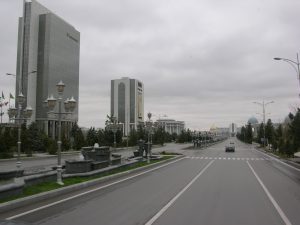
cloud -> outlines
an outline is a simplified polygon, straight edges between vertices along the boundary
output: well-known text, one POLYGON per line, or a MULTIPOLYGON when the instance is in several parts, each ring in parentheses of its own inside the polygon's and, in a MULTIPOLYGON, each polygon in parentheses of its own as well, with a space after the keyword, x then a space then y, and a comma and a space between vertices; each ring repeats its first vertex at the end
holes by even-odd
MULTIPOLYGON (((299 102, 299 87, 295 71, 288 63, 272 60, 276 56, 295 59, 299 46, 298 13, 300 9, 300 3, 293 0, 282 1, 276 0, 246 0, 242 1, 234 0, 223 1, 211 0, 204 1, 164 0, 142 1, 137 0, 97 1, 64 0, 56 1, 39 0, 39 2, 70 23, 81 32, 80 81, 80 96, 79 123, 83 126, 104 126, 106 116, 110 111, 110 80, 126 76, 141 80, 145 85, 145 112, 151 111, 155 115, 166 114, 171 118, 186 121, 188 127, 195 129, 208 129, 213 123, 217 126, 227 126, 231 122, 243 124, 260 110, 252 102, 267 99, 276 101, 269 109, 273 113, 269 116, 276 121, 286 116, 290 109, 289 105, 299 102)), ((0 38, 1 48, 0 73, 15 72, 17 33, 17 19, 22 13, 22 7, 19 2, 6 0, 0 2, 0 12, 3 18, 0 22, 3 32, 0 38)), ((12 78, 1 77, 1 88, 7 92, 13 89, 12 78)))

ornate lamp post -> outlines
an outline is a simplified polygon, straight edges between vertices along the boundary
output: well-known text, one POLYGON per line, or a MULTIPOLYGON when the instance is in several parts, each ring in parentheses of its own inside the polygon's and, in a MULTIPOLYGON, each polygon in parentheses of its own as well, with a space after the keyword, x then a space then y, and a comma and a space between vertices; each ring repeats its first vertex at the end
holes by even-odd
MULTIPOLYGON (((110 116, 110 121, 106 121, 106 125, 108 130, 112 131, 114 136, 114 148, 116 151, 116 135, 117 131, 121 128, 122 124, 118 123, 117 118, 112 116, 111 118, 110 116)), ((111 165, 111 150, 110 152, 109 159, 111 165)))
POLYGON ((57 162, 57 183, 61 185, 63 185, 62 179, 62 175, 61 154, 61 143, 62 145, 61 138, 61 125, 62 115, 65 114, 69 114, 73 113, 76 107, 76 100, 72 97, 70 100, 68 97, 66 101, 64 101, 65 112, 62 112, 62 97, 65 85, 61 80, 56 86, 57 86, 58 95, 58 99, 54 98, 52 94, 45 102, 47 105, 50 111, 49 113, 52 113, 58 115, 58 138, 57 145, 58 143, 58 148, 57 157, 58 155, 57 162), (54 109, 56 105, 57 99, 58 101, 58 112, 54 112, 54 109))
POLYGON ((17 159, 17 165, 18 171, 21 167, 20 155, 21 153, 21 128, 22 122, 28 120, 31 116, 33 111, 31 107, 29 105, 22 113, 22 105, 24 104, 25 100, 25 98, 23 94, 21 92, 17 97, 18 105, 18 109, 14 108, 9 108, 8 110, 8 114, 10 119, 13 119, 18 121, 18 138, 17 147, 18 145, 17 152, 18 150, 17 159))
POLYGON ((148 115, 147 113, 148 121, 146 121, 146 127, 148 134, 148 150, 147 159, 147 163, 150 163, 151 149, 151 140, 150 142, 152 131, 152 126, 153 124, 151 120, 152 115, 149 111, 148 115))
MULTIPOLYGON (((299 88, 300 86, 300 66, 298 52, 297 54, 297 61, 295 61, 288 59, 285 58, 275 57, 274 60, 281 60, 286 62, 290 64, 295 70, 297 74, 297 78, 299 81, 299 88)), ((300 93, 299 96, 300 98, 300 93)))

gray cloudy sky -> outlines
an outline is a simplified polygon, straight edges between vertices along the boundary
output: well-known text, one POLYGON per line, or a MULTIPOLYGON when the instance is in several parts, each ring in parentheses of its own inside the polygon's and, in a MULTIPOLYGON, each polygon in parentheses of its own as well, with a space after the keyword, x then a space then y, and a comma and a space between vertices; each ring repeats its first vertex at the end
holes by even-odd
MULTIPOLYGON (((296 60, 296 54, 300 49, 300 24, 299 20, 300 0, 152 0, 39 0, 39 2, 74 26, 81 34, 80 77, 80 106, 79 125, 88 127, 92 126, 103 127, 106 115, 110 113, 110 80, 126 76, 141 80, 145 86, 145 113, 150 111, 157 117, 164 115, 177 120, 185 121, 187 127, 200 130, 209 128, 213 125, 220 127, 227 126, 232 122, 242 125, 253 115, 260 121, 262 108, 252 103, 253 101, 274 100, 275 103, 268 106, 269 117, 276 122, 282 121, 294 106, 300 106, 299 93, 300 89, 296 73, 290 65, 284 62, 272 60, 277 56, 296 60)), ((0 88, 7 96, 9 92, 14 93, 14 77, 5 76, 6 72, 15 73, 16 68, 17 38, 17 20, 22 14, 22 0, 0 0, 1 29, 0 42, 0 71, 1 77, 0 88)))

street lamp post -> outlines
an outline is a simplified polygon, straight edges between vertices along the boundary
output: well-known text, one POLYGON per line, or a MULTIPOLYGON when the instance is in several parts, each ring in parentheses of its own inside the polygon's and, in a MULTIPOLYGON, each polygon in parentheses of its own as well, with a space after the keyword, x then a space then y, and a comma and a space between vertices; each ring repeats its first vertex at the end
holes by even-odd
MULTIPOLYGON (((18 99, 16 99, 18 103, 18 108, 9 108, 8 111, 9 118, 10 120, 13 119, 18 121, 18 133, 17 152, 18 150, 17 157, 17 169, 19 170, 21 167, 20 155, 21 153, 21 129, 22 121, 25 121, 29 119, 32 115, 33 109, 29 106, 28 105, 24 111, 24 113, 22 116, 22 106, 24 103, 26 99, 26 98, 22 93, 22 89, 21 80, 20 78, 19 87, 19 94, 16 98, 18 99)), ((32 74, 37 72, 38 71, 34 70, 28 73, 27 74, 27 75, 32 74)), ((11 73, 6 73, 6 75, 8 75, 16 77, 16 75, 11 73)))
MULTIPOLYGON (((294 61, 289 59, 277 57, 274 58, 274 60, 281 60, 286 62, 290 64, 295 70, 297 74, 297 78, 299 82, 299 88, 300 86, 300 66, 298 52, 297 54, 297 61, 294 61)), ((300 98, 300 93, 299 96, 300 98)))
POLYGON ((263 144, 264 142, 264 148, 266 143, 265 138, 266 140, 265 135, 265 107, 268 105, 272 103, 274 103, 274 101, 270 101, 265 103, 264 101, 264 99, 262 103, 258 102, 254 102, 252 103, 257 104, 261 106, 262 106, 263 111, 262 116, 263 114, 263 130, 264 140, 263 144))
POLYGON ((31 116, 33 111, 31 107, 29 106, 27 106, 22 116, 22 106, 25 101, 25 98, 23 94, 21 93, 20 93, 17 98, 18 104, 18 109, 14 108, 9 108, 8 110, 8 114, 10 119, 13 119, 18 121, 18 133, 17 152, 17 161, 16 165, 18 170, 20 170, 21 166, 20 156, 21 152, 21 129, 22 121, 24 121, 28 120, 31 116))
POLYGON ((53 113, 58 115, 58 139, 57 143, 58 147, 57 157, 58 155, 57 162, 57 183, 61 185, 63 185, 62 179, 62 175, 61 154, 61 143, 62 145, 61 136, 61 125, 62 115, 65 114, 72 114, 76 107, 76 100, 72 97, 70 100, 68 97, 66 101, 64 101, 65 112, 62 112, 62 97, 65 85, 61 80, 56 86, 57 86, 58 95, 58 99, 54 98, 52 94, 45 102, 46 102, 50 111, 52 111, 49 113, 53 113), (53 112, 54 109, 56 105, 57 99, 58 101, 58 112, 53 112))

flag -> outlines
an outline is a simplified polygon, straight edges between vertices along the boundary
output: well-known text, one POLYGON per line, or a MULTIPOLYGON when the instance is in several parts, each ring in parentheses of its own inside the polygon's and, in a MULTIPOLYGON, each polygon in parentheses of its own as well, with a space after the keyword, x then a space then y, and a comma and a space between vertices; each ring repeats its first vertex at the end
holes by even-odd
POLYGON ((2 90, 2 99, 6 99, 5 98, 2 90))
POLYGON ((10 99, 14 99, 14 97, 10 92, 10 99))

